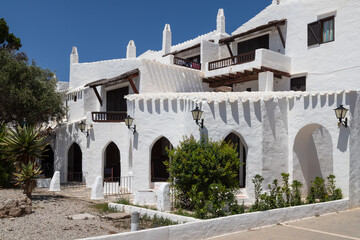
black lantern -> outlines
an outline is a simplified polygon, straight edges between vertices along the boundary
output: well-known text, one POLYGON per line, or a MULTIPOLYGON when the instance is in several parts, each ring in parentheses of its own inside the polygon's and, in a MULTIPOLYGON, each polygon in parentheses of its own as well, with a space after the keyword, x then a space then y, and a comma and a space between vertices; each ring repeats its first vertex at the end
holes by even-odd
POLYGON ((334 109, 336 116, 337 119, 339 119, 338 125, 340 126, 341 123, 344 127, 347 127, 347 118, 345 118, 345 117, 347 113, 348 109, 344 108, 343 105, 340 105, 338 108, 334 109), (342 120, 345 119, 344 121, 342 120))
POLYGON ((204 119, 202 119, 201 118, 202 117, 203 111, 198 108, 198 107, 197 105, 195 109, 191 111, 193 118, 196 122, 196 124, 200 126, 202 129, 204 126, 204 119), (200 122, 199 124, 199 120, 201 119, 201 124, 200 122))
POLYGON ((89 130, 88 128, 86 132, 85 133, 86 126, 87 126, 85 122, 83 121, 81 121, 78 125, 79 128, 81 132, 83 132, 86 136, 87 138, 89 135, 89 130))
POLYGON ((128 115, 127 116, 124 120, 125 121, 125 125, 131 130, 132 130, 134 135, 136 132, 136 126, 135 124, 133 128, 131 128, 131 124, 132 125, 134 119, 132 118, 128 115))

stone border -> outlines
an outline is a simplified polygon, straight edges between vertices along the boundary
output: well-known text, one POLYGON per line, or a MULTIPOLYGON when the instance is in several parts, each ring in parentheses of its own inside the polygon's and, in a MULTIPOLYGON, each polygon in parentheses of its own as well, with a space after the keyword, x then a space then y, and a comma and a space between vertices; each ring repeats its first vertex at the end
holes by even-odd
POLYGON ((127 213, 131 213, 133 211, 138 211, 141 215, 145 215, 145 214, 151 217, 157 216, 158 217, 162 217, 170 220, 175 222, 182 223, 195 222, 204 221, 202 220, 190 217, 182 216, 180 215, 163 212, 158 211, 140 207, 122 204, 113 203, 109 203, 108 206, 109 208, 114 209, 118 211, 123 211, 127 213))
POLYGON ((85 240, 98 240, 102 239, 107 240, 113 240, 117 239, 128 240, 136 240, 140 239, 145 240, 155 239, 160 240, 177 239, 181 240, 198 239, 204 239, 221 235, 228 234, 255 228, 273 225, 278 223, 296 220, 339 211, 343 211, 349 209, 349 199, 341 200, 284 208, 276 209, 260 212, 248 213, 213 219, 205 220, 199 220, 194 222, 151 229, 103 236, 88 238, 85 240))

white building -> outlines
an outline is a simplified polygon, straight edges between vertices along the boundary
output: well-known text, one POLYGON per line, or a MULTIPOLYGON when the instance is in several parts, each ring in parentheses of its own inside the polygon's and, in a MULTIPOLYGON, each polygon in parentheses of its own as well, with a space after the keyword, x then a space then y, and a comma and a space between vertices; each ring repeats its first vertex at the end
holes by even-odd
POLYGON ((360 94, 358 90, 359 56, 357 22, 360 18, 360 2, 355 0, 277 0, 230 35, 225 32, 225 17, 222 8, 218 12, 216 30, 180 44, 172 46, 170 25, 166 24, 163 33, 162 51, 148 51, 137 57, 134 41, 128 42, 126 59, 119 59, 87 63, 80 63, 77 48, 73 48, 70 58, 70 77, 66 103, 68 107, 67 120, 57 130, 53 148, 55 155, 54 168, 67 175, 64 179, 73 177, 72 173, 81 172, 84 176, 89 187, 97 176, 109 177, 132 176, 133 191, 154 188, 156 182, 163 181, 168 177, 162 162, 166 157, 164 150, 166 146, 177 146, 184 136, 192 135, 197 139, 203 134, 214 140, 223 139, 237 141, 240 161, 246 163, 240 170, 241 197, 252 199, 253 190, 251 179, 256 174, 264 175, 266 184, 279 177, 281 172, 289 172, 292 179, 301 180, 307 187, 316 176, 326 177, 333 173, 346 198, 350 198, 352 206, 360 206, 360 94), (348 127, 339 126, 333 110, 341 105, 348 109, 348 127), (192 119, 191 111, 197 106, 203 110, 204 128, 199 128, 192 119), (136 132, 129 130, 123 121, 128 114, 135 119, 136 132), (79 122, 86 122, 87 128, 83 133, 79 129, 79 122))

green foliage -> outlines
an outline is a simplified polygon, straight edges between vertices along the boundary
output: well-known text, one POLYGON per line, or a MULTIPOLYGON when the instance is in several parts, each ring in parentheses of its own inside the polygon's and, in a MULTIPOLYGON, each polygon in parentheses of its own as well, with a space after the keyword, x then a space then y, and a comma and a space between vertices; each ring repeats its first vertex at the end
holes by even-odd
POLYGON ((327 186, 328 200, 335 200, 342 199, 343 195, 342 194, 342 190, 336 187, 335 182, 336 184, 335 177, 335 176, 331 174, 327 178, 328 182, 327 186))
POLYGON ((28 164, 22 163, 21 164, 17 173, 13 173, 15 177, 16 184, 14 185, 20 185, 23 190, 24 190, 24 194, 26 194, 28 198, 31 198, 32 191, 35 189, 36 185, 36 180, 40 178, 40 174, 42 173, 41 168, 35 163, 30 161, 26 163, 28 164))
POLYGON ((281 173, 281 175, 283 179, 282 191, 285 195, 286 199, 286 206, 289 206, 290 202, 291 190, 289 186, 289 174, 287 173, 281 173))
POLYGON ((240 165, 237 153, 232 144, 221 141, 210 141, 203 138, 197 142, 193 137, 185 138, 176 149, 168 150, 170 161, 165 162, 170 175, 170 182, 175 191, 179 207, 189 210, 195 210, 197 217, 206 218, 220 216, 225 214, 229 214, 237 208, 234 205, 234 194, 229 194, 238 188, 238 180, 237 175, 240 165))
MULTIPOLYGON (((4 149, 2 145, 0 145, 0 188, 3 187, 9 187, 11 186, 12 174, 14 171, 14 166, 11 161, 9 161, 5 158, 4 153, 4 149)), ((0 127, 0 141, 1 143, 6 135, 6 129, 5 124, 1 124, 0 127)))
POLYGON ((16 37, 15 36, 13 33, 9 33, 9 28, 4 18, 1 18, 0 21, 0 49, 7 49, 11 51, 12 50, 17 50, 22 46, 21 43, 20 39, 16 37))
POLYGON ((62 99, 61 94, 56 91, 57 80, 54 78, 54 74, 47 69, 42 69, 34 63, 30 64, 26 61, 18 61, 12 52, 10 53, 6 51, 0 51, 0 122, 8 123, 13 122, 22 125, 25 123, 29 125, 33 125, 47 122, 50 120, 61 120, 65 114, 65 110, 62 104, 62 99))
POLYGON ((294 206, 300 205, 302 204, 301 195, 301 189, 303 185, 300 181, 294 180, 293 181, 291 185, 292 190, 291 195, 291 205, 294 206))
POLYGON ((307 197, 307 201, 308 203, 312 203, 316 202, 317 198, 320 202, 322 202, 326 201, 328 196, 326 190, 325 184, 325 180, 323 178, 317 177, 316 177, 314 181, 311 181, 312 185, 310 189, 309 195, 307 197))
POLYGON ((28 162, 34 162, 36 158, 41 158, 45 149, 47 145, 44 141, 44 137, 39 137, 39 133, 33 126, 22 126, 24 127, 19 126, 15 129, 8 128, 6 136, 1 139, 0 144, 2 148, 2 153, 4 158, 15 163, 15 166, 19 167, 23 163, 28 164, 28 162))
POLYGON ((261 175, 258 174, 253 177, 252 181, 254 185, 254 189, 255 203, 251 206, 250 211, 257 211, 263 208, 261 207, 262 201, 260 197, 261 197, 262 187, 262 183, 264 179, 261 175))
POLYGON ((115 202, 117 203, 127 205, 132 205, 129 199, 128 198, 124 198, 122 197, 118 199, 119 200, 115 202))
POLYGON ((162 217, 158 217, 155 213, 154 217, 151 217, 146 214, 144 214, 144 215, 140 217, 140 221, 139 224, 141 229, 150 228, 155 228, 165 226, 180 224, 178 222, 167 219, 162 217))
POLYGON ((99 212, 104 213, 112 213, 117 212, 116 210, 108 207, 108 203, 98 203, 100 204, 95 204, 91 206, 93 207, 99 211, 99 212))

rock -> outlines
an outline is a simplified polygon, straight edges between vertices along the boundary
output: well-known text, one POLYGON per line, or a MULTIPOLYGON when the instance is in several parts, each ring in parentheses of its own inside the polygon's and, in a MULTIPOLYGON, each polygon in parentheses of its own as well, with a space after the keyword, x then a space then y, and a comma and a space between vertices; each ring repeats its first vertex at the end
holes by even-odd
POLYGON ((105 218, 109 220, 117 220, 131 218, 131 214, 125 213, 110 213, 108 214, 103 216, 103 218, 105 218))
POLYGON ((24 212, 26 214, 30 214, 32 211, 32 207, 28 205, 28 206, 25 207, 24 212))
POLYGON ((15 217, 19 217, 21 216, 23 211, 22 210, 21 208, 12 208, 11 210, 10 208, 9 215, 10 216, 15 217))
POLYGON ((7 200, 6 200, 3 206, 5 209, 9 209, 14 208, 17 206, 17 201, 13 199, 9 199, 7 200))

